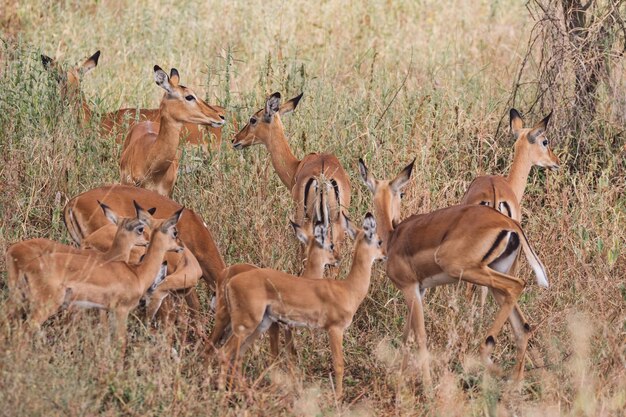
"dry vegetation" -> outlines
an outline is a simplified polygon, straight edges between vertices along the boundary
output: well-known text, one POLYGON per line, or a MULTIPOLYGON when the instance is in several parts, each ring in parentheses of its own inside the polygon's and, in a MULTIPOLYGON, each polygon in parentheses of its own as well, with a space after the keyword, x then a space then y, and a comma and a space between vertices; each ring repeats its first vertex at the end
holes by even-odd
MULTIPOLYGON (((425 212, 457 203, 476 174, 507 172, 513 145, 507 129, 509 107, 515 105, 532 122, 553 108, 555 112, 549 138, 564 167, 556 172, 532 170, 523 204, 525 230, 550 273, 551 287, 544 291, 530 284, 519 301, 534 328, 526 378, 520 391, 512 390, 506 380, 487 376, 477 361, 479 338, 493 318, 495 307, 491 300, 482 316, 476 304, 463 299, 463 288, 441 287, 427 294, 426 321, 435 379, 434 393, 424 395, 416 372, 398 375, 404 308, 402 297, 377 266, 370 292, 345 337, 347 399, 337 404, 329 382, 330 356, 326 336, 308 331, 298 331, 299 357, 294 371, 280 363, 268 369, 267 343, 259 343, 247 362, 247 389, 218 391, 215 370, 199 367, 199 344, 176 338, 179 357, 172 357, 166 337, 146 331, 136 320, 131 326, 132 337, 123 367, 117 366, 105 332, 92 317, 58 317, 46 326, 44 339, 27 340, 20 324, 8 324, 2 305, 8 293, 0 289, 0 414, 13 415, 437 415, 609 416, 622 414, 626 406, 626 217, 624 131, 626 110, 624 61, 615 56, 608 79, 597 90, 597 109, 591 120, 572 128, 571 103, 552 93, 536 101, 544 50, 526 55, 534 21, 521 1, 426 1, 222 2, 156 0, 87 2, 27 1, 8 2, 0 31, 0 254, 11 242, 35 236, 69 241, 59 215, 67 199, 83 191, 118 180, 119 145, 99 137, 95 128, 78 129, 75 116, 39 63, 40 52, 73 64, 102 49, 99 67, 84 78, 83 91, 94 109, 102 113, 124 106, 155 107, 162 93, 152 80, 152 65, 178 68, 184 83, 206 92, 207 100, 227 107, 230 121, 224 128, 225 139, 260 106, 268 93, 280 90, 285 98, 306 92, 298 109, 285 124, 295 155, 322 150, 335 152, 351 175, 354 193, 351 217, 359 220, 371 206, 370 195, 358 179, 357 158, 362 155, 377 177, 394 174, 416 155, 416 169, 404 203, 404 214, 425 212)), ((186 149, 173 198, 200 213, 208 224, 227 263, 246 262, 297 272, 296 244, 287 222, 292 209, 289 195, 273 171, 265 148, 233 151, 226 140, 220 150, 209 155, 186 149)), ((509 368, 515 354, 511 334, 506 328, 498 340, 495 359, 509 368)), ((563 65, 556 76, 571 77, 573 69, 563 65)), ((530 270, 524 262, 520 275, 530 278, 530 270)), ((213 325, 207 308, 207 330, 213 325)))

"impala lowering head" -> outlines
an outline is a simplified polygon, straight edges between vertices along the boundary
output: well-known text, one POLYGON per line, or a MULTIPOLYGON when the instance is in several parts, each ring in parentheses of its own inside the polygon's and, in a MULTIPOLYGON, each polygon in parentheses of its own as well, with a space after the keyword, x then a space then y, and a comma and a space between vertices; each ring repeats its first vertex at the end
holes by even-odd
POLYGON ((373 177, 361 157, 358 163, 362 180, 374 196, 374 209, 378 219, 391 219, 391 227, 395 227, 400 221, 400 216, 401 200, 405 194, 401 191, 408 183, 411 177, 415 159, 408 165, 392 180, 378 180, 373 177))
POLYGON ((529 159, 532 164, 538 166, 555 170, 559 167, 559 160, 554 154, 550 148, 546 133, 547 126, 552 114, 552 111, 541 121, 531 128, 524 128, 523 120, 519 112, 515 109, 510 109, 510 123, 511 131, 516 138, 515 149, 516 155, 519 154, 529 159))
POLYGON ((196 95, 194 91, 189 88, 179 84, 180 78, 178 71, 173 67, 169 75, 156 64, 154 67, 154 77, 156 84, 166 91, 161 103, 161 112, 168 115, 178 122, 182 122, 206 125, 210 125, 214 127, 220 127, 224 125, 225 121, 224 109, 218 106, 213 106, 208 104, 196 95))
POLYGON ((281 105, 281 94, 277 91, 267 98, 264 108, 254 113, 250 118, 248 122, 235 136, 232 143, 235 149, 242 149, 255 144, 265 144, 272 139, 272 133, 275 129, 279 129, 282 133, 283 127, 280 117, 294 111, 303 95, 303 93, 281 105))
POLYGON ((306 255, 307 259, 315 259, 316 262, 322 265, 338 266, 340 258, 329 236, 329 226, 321 222, 316 224, 313 228, 312 233, 296 223, 292 221, 290 221, 297 238, 306 246, 306 255))
POLYGON ((63 69, 56 59, 47 56, 42 54, 41 57, 42 64, 47 71, 56 79, 60 86, 64 97, 79 93, 80 89, 80 83, 83 75, 89 72, 97 66, 100 54, 100 51, 96 51, 92 56, 88 58, 81 64, 66 70, 63 69))

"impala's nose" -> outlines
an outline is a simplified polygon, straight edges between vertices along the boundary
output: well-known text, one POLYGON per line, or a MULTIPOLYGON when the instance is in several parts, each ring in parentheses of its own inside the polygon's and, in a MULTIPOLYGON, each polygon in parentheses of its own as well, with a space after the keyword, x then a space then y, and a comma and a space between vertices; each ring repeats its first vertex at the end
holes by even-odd
POLYGON ((220 118, 223 120, 225 120, 225 116, 224 115, 220 115, 220 118))

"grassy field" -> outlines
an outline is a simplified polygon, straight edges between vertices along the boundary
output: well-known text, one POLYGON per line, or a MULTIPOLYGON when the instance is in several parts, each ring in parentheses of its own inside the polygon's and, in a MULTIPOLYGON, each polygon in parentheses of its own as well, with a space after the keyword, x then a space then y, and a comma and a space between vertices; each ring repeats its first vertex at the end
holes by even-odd
MULTIPOLYGON (((292 272, 298 271, 297 244, 288 225, 293 205, 262 146, 234 152, 229 140, 271 92, 280 91, 286 99, 305 91, 297 111, 285 118, 287 134, 296 157, 319 151, 335 152, 352 178, 353 195, 350 216, 359 222, 371 207, 370 193, 360 182, 356 161, 362 156, 377 178, 391 177, 417 156, 413 179, 403 203, 405 216, 457 204, 474 176, 486 173, 506 173, 511 162, 513 140, 508 131, 508 109, 514 105, 530 124, 554 109, 548 136, 563 165, 559 172, 532 170, 523 203, 523 227, 549 272, 551 287, 545 290, 529 284, 519 302, 534 328, 525 382, 518 392, 506 380, 488 376, 478 361, 478 346, 496 311, 492 300, 483 311, 464 297, 464 286, 438 288, 427 295, 426 320, 435 386, 433 393, 423 393, 415 362, 404 375, 398 372, 405 312, 404 299, 377 265, 370 292, 345 337, 346 395, 343 402, 336 401, 330 384, 330 353, 326 336, 306 330, 297 332, 298 361, 292 370, 282 362, 270 367, 267 343, 262 340, 247 357, 247 389, 218 391, 216 369, 199 366, 200 345, 176 339, 179 357, 172 357, 166 336, 146 331, 135 319, 131 325, 132 336, 123 368, 117 365, 105 332, 92 317, 56 318, 45 327, 45 339, 28 340, 20 323, 9 323, 2 305, 7 296, 4 257, 0 258, 0 415, 268 415, 601 416, 622 415, 626 407, 626 158, 624 147, 626 65, 620 61, 612 71, 612 87, 601 89, 597 116, 584 132, 568 132, 566 104, 555 102, 526 113, 534 100, 532 55, 515 104, 510 98, 533 23, 522 1, 331 1, 315 2, 123 0, 91 1, 0 1, 0 158, 0 254, 13 242, 34 236, 70 241, 59 215, 67 200, 85 190, 119 181, 120 146, 99 136, 96 126, 78 127, 72 106, 60 99, 57 85, 41 67, 40 52, 71 66, 102 50, 99 66, 83 78, 82 89, 93 110, 102 113, 124 107, 157 107, 162 92, 153 81, 152 66, 177 67, 183 83, 228 111, 222 148, 209 154, 186 148, 181 163, 185 168, 176 184, 174 199, 203 215, 227 263, 248 262, 292 272), (585 156, 578 155, 579 143, 585 143, 585 156)), ((507 326, 498 339, 494 360, 511 370, 515 345, 507 326)), ((530 268, 524 261, 519 275, 532 281, 530 268)), ((204 298, 208 330, 213 317, 204 298)), ((347 248, 341 272, 349 269, 347 248)))

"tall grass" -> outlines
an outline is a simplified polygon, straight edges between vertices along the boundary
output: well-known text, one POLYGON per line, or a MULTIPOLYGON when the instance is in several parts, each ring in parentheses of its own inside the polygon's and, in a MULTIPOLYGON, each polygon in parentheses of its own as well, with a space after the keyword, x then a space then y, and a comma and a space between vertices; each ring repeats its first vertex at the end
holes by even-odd
MULTIPOLYGON (((56 84, 41 67, 40 52, 71 65, 102 49, 99 66, 84 77, 83 92, 97 113, 129 106, 156 107, 162 93, 153 83, 152 66, 177 67, 184 84, 195 87, 208 101, 227 106, 229 123, 224 127, 224 138, 231 138, 272 91, 281 91, 285 99, 305 92, 297 111, 284 119, 291 147, 298 157, 317 151, 335 152, 352 178, 353 202, 349 215, 358 221, 372 207, 369 193, 360 183, 355 161, 363 156, 376 177, 393 177, 413 156, 418 159, 403 209, 405 214, 426 212, 457 203, 476 174, 506 172, 511 162, 513 142, 506 129, 496 130, 501 120, 506 126, 510 94, 532 24, 521 2, 430 1, 312 2, 202 2, 161 0, 90 2, 25 1, 16 4, 11 17, 18 30, 3 29, 0 63, 0 253, 13 241, 36 236, 69 241, 59 215, 67 199, 90 188, 118 181, 119 145, 100 137, 95 125, 79 127, 72 104, 60 98, 56 84)), ((549 172, 532 170, 523 204, 524 228, 549 271, 551 289, 542 290, 530 284, 519 301, 534 329, 525 381, 520 392, 484 373, 477 358, 478 346, 496 311, 491 301, 482 313, 455 285, 428 292, 426 321, 436 385, 433 395, 423 393, 415 362, 403 376, 398 373, 405 306, 402 297, 377 266, 370 292, 345 337, 346 400, 337 404, 329 387, 330 355, 326 337, 310 331, 298 331, 299 358, 293 370, 281 363, 270 368, 265 343, 259 343, 247 360, 248 388, 231 392, 217 390, 215 369, 200 366, 200 346, 176 341, 177 356, 172 356, 166 337, 131 324, 132 338, 124 365, 120 367, 103 329, 89 317, 55 319, 45 330, 45 339, 27 340, 21 325, 9 324, 0 305, 0 402, 3 414, 12 415, 293 415, 619 415, 626 406, 626 361, 625 162, 622 120, 608 96, 602 98, 595 126, 584 139, 547 131, 552 145, 564 164, 576 156, 573 145, 582 139, 597 149, 582 168, 549 172)), ((207 154, 187 148, 173 198, 203 215, 227 263, 248 262, 298 273, 297 246, 287 222, 293 212, 292 200, 274 172, 265 149, 231 150, 226 139, 219 151, 207 154)), ((509 369, 514 357, 514 343, 507 327, 499 338, 494 359, 509 369)), ((523 112, 534 99, 522 86, 515 106, 523 112)), ((554 102, 556 128, 569 117, 554 102)), ((551 110, 546 108, 524 116, 529 124, 551 110)), ((519 274, 532 282, 531 270, 524 264, 519 274)), ((348 270, 346 250, 342 271, 348 270)), ((207 329, 213 324, 207 310, 207 329)))

